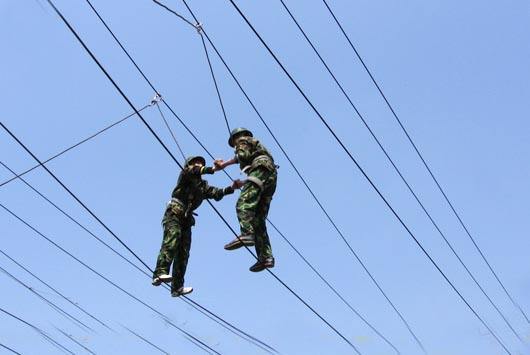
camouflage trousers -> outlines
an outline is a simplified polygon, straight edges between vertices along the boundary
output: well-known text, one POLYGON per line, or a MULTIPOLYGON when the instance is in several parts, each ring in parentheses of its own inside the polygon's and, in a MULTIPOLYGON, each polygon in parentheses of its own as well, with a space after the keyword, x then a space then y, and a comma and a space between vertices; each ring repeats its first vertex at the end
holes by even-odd
POLYGON ((273 256, 270 241, 266 227, 266 220, 277 182, 277 170, 271 171, 263 167, 258 167, 249 173, 249 177, 256 178, 262 182, 262 187, 258 186, 255 182, 247 181, 243 187, 239 198, 236 205, 236 210, 241 230, 241 235, 253 235, 255 240, 255 247, 257 256, 261 260, 273 256))
POLYGON ((169 269, 172 263, 172 275, 173 279, 171 287, 173 292, 184 285, 184 278, 188 262, 191 243, 191 225, 185 225, 175 216, 170 212, 166 212, 163 222, 164 231, 163 235, 163 239, 161 247, 153 277, 163 274, 169 274, 169 269))

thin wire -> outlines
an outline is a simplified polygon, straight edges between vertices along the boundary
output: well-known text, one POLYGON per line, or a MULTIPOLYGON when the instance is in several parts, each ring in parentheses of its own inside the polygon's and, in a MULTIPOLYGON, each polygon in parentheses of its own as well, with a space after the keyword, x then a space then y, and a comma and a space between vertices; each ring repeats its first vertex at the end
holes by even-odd
POLYGON ((76 303, 72 301, 61 293, 55 288, 50 285, 37 276, 32 272, 17 261, 7 254, 2 250, 0 250, 0 253, 12 262, 43 284, 57 295, 59 296, 88 316, 111 331, 115 332, 113 329, 93 315, 85 310, 76 303))
MULTIPOLYGON (((129 99, 94 55, 72 27, 50 0, 47 0, 70 30, 92 59, 109 80, 124 99, 134 110, 136 108, 129 99)), ((309 309, 318 317, 351 347, 359 354, 360 354, 359 350, 340 332, 313 308, 294 291, 271 271, 267 269, 270 274, 287 289, 309 309)), ((146 127, 163 148, 170 156, 177 165, 182 169, 182 166, 156 133, 142 116, 139 112, 138 115, 146 127)), ((238 234, 234 231, 230 225, 211 202, 208 199, 207 202, 216 213, 235 236, 239 239, 238 234)), ((246 246, 247 251, 257 259, 257 257, 246 246)), ((107 26, 105 27, 111 32, 110 28, 107 26)), ((113 36, 117 42, 119 40, 113 35, 113 36)), ((137 65, 137 68, 140 72, 141 70, 137 65)), ((157 91, 153 86, 153 89, 156 93, 157 91)), ((121 46, 125 52, 125 47, 121 46)), ((167 108, 170 106, 165 103, 167 108)), ((100 16, 99 17, 101 21, 103 21, 100 16)), ((131 60, 133 59, 128 55, 131 60)), ((96 10, 92 7, 94 11, 96 10)))
MULTIPOLYGON (((45 164, 58 157, 73 149, 90 140, 94 138, 100 134, 121 123, 131 117, 137 113, 133 113, 121 119, 102 129, 86 138, 71 146, 65 149, 44 161, 40 164, 38 164, 27 170, 19 174, 12 178, 7 180, 0 184, 0 188, 1 187, 22 176, 45 164)), ((152 105, 147 105, 139 109, 139 112, 141 112, 152 105)))
POLYGON ((161 116, 175 143, 184 160, 186 159, 186 157, 180 145, 177 140, 175 135, 164 115, 157 101, 156 106, 161 116))
POLYGON ((326 0, 322 0, 328 10, 352 49, 366 71, 388 107, 409 141, 433 180, 442 194, 454 214, 484 261, 495 278, 502 288, 505 293, 512 303, 522 314, 528 323, 530 323, 529 317, 508 291, 496 272, 490 263, 465 224, 444 190, 432 171, 429 165, 410 135, 399 117, 370 70, 344 29, 340 22, 328 4, 326 0))
POLYGON ((70 354, 75 355, 74 353, 69 350, 64 346, 45 333, 45 332, 36 326, 21 318, 0 307, 0 311, 14 319, 24 324, 29 327, 35 331, 44 338, 44 339, 55 347, 70 354))
MULTIPOLYGON (((129 99, 91 51, 66 19, 53 3, 51 0, 47 0, 50 5, 68 28, 76 38, 77 40, 115 88, 126 102, 136 111, 139 118, 141 119, 145 126, 166 152, 182 170, 182 166, 173 154, 143 117, 138 111, 134 105, 129 99)), ((359 354, 361 354, 357 348, 339 331, 304 300, 292 289, 273 273, 267 269, 270 274, 288 290, 310 310, 318 317, 351 347, 359 354)), ((225 224, 238 239, 239 237, 226 220, 209 200, 207 200, 208 203, 225 224)), ((247 248, 246 248, 255 259, 257 257, 247 248)), ((1 122, 0 124, 5 127, 1 122)), ((110 30, 107 25, 107 29, 110 30)), ((96 10, 92 7, 94 11, 96 10)))
POLYGON ((48 305, 57 312, 74 323, 74 324, 82 329, 84 328, 93 332, 95 332, 93 329, 77 318, 40 294, 40 293, 36 291, 31 287, 19 279, 2 267, 0 265, 0 271, 16 282, 20 285, 25 288, 48 305))
POLYGON ((269 219, 268 222, 273 228, 296 253, 324 283, 328 288, 330 288, 335 295, 353 312, 366 324, 380 337, 391 347, 394 349, 397 354, 400 354, 400 351, 382 334, 373 326, 352 306, 320 273, 301 253, 285 236, 269 219))
POLYGON ((9 351, 14 354, 21 355, 22 355, 22 354, 5 345, 1 343, 0 342, 0 347, 1 347, 9 351))
MULTIPOLYGON (((361 265, 365 271, 402 321, 415 338, 415 336, 410 326, 404 317, 391 300, 368 269, 365 264, 353 249, 343 234, 316 195, 298 169, 275 135, 254 104, 225 60, 204 29, 202 31, 210 44, 230 74, 255 112, 270 134, 290 164, 309 192, 334 228, 345 243, 350 251, 361 265)), ((186 2, 184 0, 184 3, 196 21, 198 21, 196 16, 186 2)), ((203 145, 199 142, 202 146, 213 159, 213 157, 203 145)), ((368 322, 367 324, 372 327, 368 322)), ((268 220, 272 224, 272 221, 268 220)), ((288 243, 292 245, 289 241, 288 243)))
POLYGON ((235 3, 233 0, 228 0, 247 24, 277 63, 313 110, 340 146, 367 180, 392 213, 413 239, 430 261, 444 278, 451 287, 472 312, 489 331, 506 352, 511 353, 487 324, 478 314, 474 309, 458 290, 424 248, 396 211, 384 196, 357 161, 349 150, 337 135, 322 115, 317 109, 305 93, 279 60, 253 26, 235 3))
MULTIPOLYGON (((52 176, 56 182, 60 184, 82 207, 106 229, 109 233, 139 261, 148 269, 151 270, 149 266, 124 242, 120 238, 85 204, 52 172, 26 147, 2 122, 0 122, 0 126, 30 155, 42 166, 42 168, 46 170, 50 176, 52 176)), ((143 119, 139 113, 135 108, 137 114, 143 119)), ((53 6, 51 2, 49 3, 53 6)))
POLYGON ((170 355, 170 353, 162 349, 144 337, 127 327, 122 325, 123 329, 124 328, 132 334, 155 349, 159 350, 161 353, 165 354, 170 355))
POLYGON ((514 328, 500 309, 489 296, 457 252, 447 238, 419 198, 413 189, 373 131, 350 97, 329 66, 323 58, 313 43, 303 29, 283 0, 279 0, 285 10, 288 14, 323 65, 347 100, 382 151, 421 208, 447 245, 479 289, 493 307, 502 318, 508 327, 519 340, 524 343, 524 341, 514 328))
MULTIPOLYGON (((151 0, 154 2, 158 5, 164 8, 168 11, 169 11, 189 25, 195 28, 197 28, 195 24, 194 24, 183 16, 171 9, 162 3, 156 0, 151 0)), ((90 6, 92 7, 91 3, 90 6)))
POLYGON ((64 335, 66 337, 79 346, 88 352, 94 355, 96 355, 96 353, 95 353, 87 347, 77 340, 71 335, 67 333, 59 328, 55 327, 57 331, 58 331, 64 335))
MULTIPOLYGON (((164 317, 162 313, 152 306, 143 301, 109 279, 72 254, 49 238, 26 221, 2 204, 0 202, 0 207, 27 227, 65 254, 97 276, 105 281, 112 286, 152 311, 158 315, 164 317)), ((186 331, 173 323, 168 321, 169 324, 180 332, 191 337, 193 339, 199 344, 201 344, 211 350, 220 355, 220 354, 186 331)))
MULTIPOLYGON (((227 116, 223 102, 218 85, 213 68, 209 54, 203 35, 199 32, 201 40, 207 60, 210 71, 216 91, 219 102, 223 115, 227 129, 230 135, 231 131, 227 116)), ((201 31, 202 31, 202 26, 200 30, 201 31)))
MULTIPOLYGON (((188 304, 204 315, 231 332, 241 338, 252 343, 257 346, 267 351, 264 347, 265 347, 276 352, 274 348, 249 334, 202 306, 196 302, 185 296, 180 298, 179 299, 188 304), (245 338, 244 336, 248 337, 249 339, 245 338)), ((148 277, 151 278, 151 276, 119 252, 96 235, 86 227, 31 185, 21 177, 19 179, 42 198, 50 204, 70 220, 103 245, 124 261, 134 268, 148 277)), ((16 175, 17 174, 0 160, 0 164, 10 171, 11 173, 16 175)))

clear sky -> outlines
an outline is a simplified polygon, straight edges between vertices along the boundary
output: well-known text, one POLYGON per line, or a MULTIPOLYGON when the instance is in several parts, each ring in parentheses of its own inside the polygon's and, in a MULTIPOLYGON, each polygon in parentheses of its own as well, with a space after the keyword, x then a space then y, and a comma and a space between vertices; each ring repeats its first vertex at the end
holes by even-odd
MULTIPOLYGON (((512 295, 530 313, 529 215, 530 103, 530 5, 525 1, 329 1, 479 244, 512 295)), ((496 355, 504 352, 418 248, 227 1, 193 1, 189 3, 270 126, 349 241, 424 344, 429 354, 496 355)), ((514 354, 530 354, 530 326, 502 291, 452 213, 320 0, 287 0, 288 4, 423 202, 491 298, 526 342, 521 344, 458 263, 319 62, 277 0, 237 2, 396 210, 466 299, 514 354)), ((0 1, 0 98, 0 120, 44 160, 132 111, 44 1, 0 1)), ((105 330, 0 255, 0 265, 98 331, 90 334, 74 325, 8 277, 0 273, 0 306, 36 325, 76 353, 85 351, 56 330, 60 327, 97 354, 157 354, 155 350, 128 333, 121 325, 131 328, 172 354, 192 354, 201 352, 155 314, 116 290, 58 251, 4 211, 0 212, 1 249, 118 331, 105 330)), ((47 165, 152 268, 155 263, 162 236, 161 218, 179 169, 135 116, 47 165)), ((195 290, 192 299, 278 349, 281 354, 351 354, 353 350, 267 273, 249 273, 253 258, 243 250, 228 252, 222 246, 234 237, 206 203, 199 208, 186 280, 195 290)), ((211 55, 231 126, 248 126, 271 151, 280 167, 278 187, 270 212, 270 219, 339 292, 404 354, 422 354, 418 346, 314 202, 218 59, 211 55)), ((92 1, 170 105, 216 157, 231 157, 227 133, 199 36, 195 30, 150 1, 92 1)), ((155 307, 175 323, 223 354, 259 354, 264 352, 233 335, 160 288, 95 241, 18 180, 0 188, 0 202, 102 274, 155 307)), ((275 272, 365 354, 393 354, 392 350, 325 286, 272 229, 270 233, 276 261, 275 272)), ((137 107, 145 106, 154 95, 84 1, 56 0, 59 7, 137 107)), ((132 261, 137 262, 41 168, 26 175, 26 180, 132 261)), ((54 354, 59 352, 30 329, 0 313, 0 342, 24 354, 54 354)), ((0 132, 0 160, 19 173, 35 163, 5 132, 0 132)), ((206 154, 177 121, 164 111, 187 154, 206 154)), ((177 150, 155 107, 145 110, 145 117, 177 156, 177 150)), ((234 194, 215 204, 233 227, 237 227, 234 194)), ((208 178, 211 184, 223 187, 230 183, 222 173, 208 178)), ((166 4, 191 19, 181 2, 172 0, 166 4)), ((10 172, 0 167, 0 182, 12 177, 10 172)), ((227 171, 236 178, 240 173, 234 166, 227 171)))

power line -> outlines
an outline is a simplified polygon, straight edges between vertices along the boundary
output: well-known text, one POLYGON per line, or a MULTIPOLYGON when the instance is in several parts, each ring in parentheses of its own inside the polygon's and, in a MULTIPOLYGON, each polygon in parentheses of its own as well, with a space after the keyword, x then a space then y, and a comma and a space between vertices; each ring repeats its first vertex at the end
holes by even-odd
MULTIPOLYGON (((58 153, 53 156, 42 162, 42 164, 38 164, 27 170, 19 174, 12 178, 7 180, 0 184, 0 188, 1 187, 22 176, 45 164, 58 157, 73 149, 90 140, 113 127, 121 123, 131 117, 137 113, 132 113, 125 117, 100 130, 86 138, 67 148, 58 153)), ((152 105, 146 105, 138 110, 141 112, 152 105)))
POLYGON ((286 4, 284 0, 279 0, 286 12, 299 30, 329 74, 358 116, 388 160, 417 202, 446 244, 464 268, 475 284, 493 307, 516 337, 522 342, 524 341, 514 328, 507 318, 500 309, 489 296, 457 252, 447 238, 426 208, 417 195, 410 184, 404 176, 378 138, 375 134, 346 91, 320 53, 308 36, 286 4))
MULTIPOLYGON (((275 351, 274 348, 232 324, 186 296, 179 299, 186 303, 210 319, 244 340, 248 341, 261 348, 275 351)), ((149 278, 151 278, 151 276, 119 252, 96 235, 85 226, 48 198, 21 177, 18 177, 22 182, 62 214, 100 243, 131 266, 149 278)), ((0 160, 0 165, 3 166, 13 174, 16 175, 14 171, 2 162, 0 160)))
MULTIPOLYGON (((42 161, 37 158, 6 126, 0 121, 0 126, 30 155, 36 160, 49 175, 53 177, 55 181, 61 185, 70 195, 94 218, 125 248, 138 260, 148 269, 151 270, 149 266, 124 242, 89 208, 54 174, 44 165, 42 161)), ((135 109, 136 113, 140 115, 136 108, 135 109)))
POLYGON ((163 120, 173 139, 173 140, 182 156, 185 161, 186 157, 174 133, 164 115, 160 107, 158 102, 156 102, 156 106, 163 120))
POLYGON ((159 312, 157 309, 143 301, 126 290, 103 275, 71 253, 46 236, 19 216, 2 204, 0 202, 0 207, 27 227, 39 236, 44 239, 62 252, 67 255, 78 263, 103 280, 129 297, 155 313, 165 319, 170 325, 181 333, 190 337, 195 341, 198 347, 202 348, 199 344, 207 348, 216 354, 221 355, 220 353, 211 348, 200 340, 168 320, 163 313, 159 312))
POLYGON ((74 323, 75 324, 82 329, 84 328, 93 332, 94 330, 76 317, 75 317, 65 310, 43 296, 38 292, 28 285, 19 279, 2 267, 0 265, 0 271, 16 282, 20 285, 25 288, 48 305, 57 312, 74 323))
POLYGON ((7 346, 1 343, 0 342, 0 347, 1 347, 9 351, 14 354, 21 355, 22 355, 22 354, 7 346))
POLYGON ((231 131, 226 112, 220 92, 218 85, 213 68, 210 58, 208 50, 203 36, 201 32, 202 32, 202 27, 200 27, 199 32, 201 40, 201 42, 203 46, 210 71, 216 91, 217 95, 223 115, 226 125, 229 135, 231 131))
MULTIPOLYGON (((416 341, 419 342, 419 340, 412 330, 408 322, 386 293, 347 240, 344 235, 305 179, 271 129, 260 113, 255 105, 246 92, 233 72, 204 29, 202 29, 204 35, 230 74, 257 115, 296 173, 317 204, 333 227, 347 246, 350 251, 363 268, 367 274, 407 328, 416 341)), ((199 21, 185 0, 183 1, 189 11, 196 21, 199 21)), ((285 240, 285 236, 279 231, 278 232, 285 240)), ((286 240, 291 247, 295 247, 287 240, 286 240)), ((336 293, 336 289, 332 288, 332 292, 336 293)), ((272 226, 272 222, 269 219, 269 222, 272 226)), ((300 252, 294 249, 297 254, 300 252)), ((367 324, 373 329, 373 327, 368 323, 367 324)), ((273 225, 274 229, 278 228, 273 225)), ((319 273, 316 274, 321 277, 319 273)))
POLYGON ((424 157, 410 135, 380 86, 353 43, 345 31, 343 27, 333 11, 328 4, 326 0, 322 0, 337 25, 367 73, 388 107, 412 146, 433 180, 459 222, 476 249, 503 290, 512 303, 522 314, 528 323, 530 323, 530 319, 525 312, 509 292, 490 263, 472 235, 458 212, 448 197, 444 189, 441 185, 424 157))
MULTIPOLYGON (((122 44, 117 37, 99 14, 95 8, 89 3, 90 6, 105 27, 110 33, 114 39, 118 44, 140 73, 155 92, 159 92, 158 91, 147 77, 122 44)), ((192 136, 205 151, 214 159, 212 155, 199 139, 195 135, 186 125, 168 104, 168 103, 163 100, 166 106, 183 126, 192 136)), ((352 309, 366 324, 378 334, 381 334, 369 323, 356 311, 352 309)), ((194 18, 198 25, 196 26, 200 33, 203 31, 202 27, 194 15, 194 18)), ((384 337, 383 336, 383 340, 389 343, 390 346, 397 350, 394 345, 393 345, 387 341, 389 340, 384 337)), ((208 37, 207 37, 210 43, 214 48, 217 51, 208 37)), ((351 305, 346 302, 346 304, 351 310, 351 305)), ((225 174, 231 179, 230 175, 224 171, 225 174)), ((336 289, 331 288, 333 292, 337 293, 336 289)), ((316 274, 322 279, 322 275, 316 274)), ((169 9, 165 6, 162 6, 167 10, 169 9)), ((170 9, 168 10, 173 13, 175 12, 170 9)), ((299 255, 299 251, 295 249, 295 253, 296 251, 299 255)), ((289 243, 292 248, 294 246, 290 243, 289 243)), ((156 0, 155 3, 160 4, 156 0)), ((205 44, 203 39, 203 41, 203 47, 205 44)), ((205 47, 206 53, 208 49, 205 47)), ((307 259, 303 261, 307 263, 307 259)), ((342 301, 345 301, 342 296, 342 301)), ((329 283, 327 283, 327 284, 329 288, 329 283)), ((281 236, 284 238, 286 236, 281 236)), ((211 65, 210 68, 212 70, 211 65)))
MULTIPOLYGON (((171 12, 182 20, 189 25, 195 28, 197 28, 195 24, 194 24, 190 21, 180 14, 171 9, 162 3, 156 0, 152 0, 160 6, 171 12)), ((91 3, 90 6, 92 7, 91 3)))
POLYGON ((322 115, 317 109, 298 84, 286 69, 260 35, 235 3, 233 0, 228 0, 244 20, 266 49, 287 76, 303 97, 340 146, 367 180, 392 213, 413 239, 430 261, 444 278, 451 287, 472 312, 488 330, 507 353, 511 353, 492 330, 474 309, 458 290, 424 248, 409 228, 370 178, 351 153, 334 131, 322 115))
MULTIPOLYGON (((73 28, 56 7, 51 0, 47 0, 50 5, 72 33, 88 54, 113 85, 127 103, 137 112, 136 108, 98 60, 73 28)), ((339 331, 303 299, 291 288, 271 271, 268 269, 266 270, 292 294, 319 318, 351 347, 359 354, 360 354, 359 350, 339 331)), ((137 114, 146 127, 178 166, 182 169, 181 165, 171 152, 156 133, 142 116, 139 112, 137 114)), ((226 220, 209 200, 207 200, 208 203, 225 224, 238 239, 239 237, 226 220)), ((256 258, 256 257, 247 247, 246 249, 256 258)))
POLYGON ((48 283, 44 281, 32 272, 17 261, 7 254, 2 250, 0 250, 0 253, 12 262, 43 284, 49 289, 66 301, 91 318, 106 328, 114 332, 112 328, 102 321, 81 307, 76 303, 72 301, 67 297, 65 296, 55 288, 48 283))
POLYGON ((95 353, 87 347, 77 340, 71 335, 67 333, 59 328, 55 327, 57 330, 58 331, 73 342, 88 352, 94 355, 96 355, 96 353, 95 353))
POLYGON ((145 343, 149 345, 153 348, 156 349, 162 353, 168 355, 170 355, 170 353, 164 350, 147 339, 134 331, 127 327, 122 325, 122 327, 139 339, 143 341, 145 343))
POLYGON ((75 355, 74 353, 58 342, 48 335, 42 330, 36 326, 25 320, 19 317, 0 307, 0 312, 1 312, 18 321, 19 322, 24 324, 29 327, 36 332, 41 336, 49 343, 58 349, 65 352, 75 355))

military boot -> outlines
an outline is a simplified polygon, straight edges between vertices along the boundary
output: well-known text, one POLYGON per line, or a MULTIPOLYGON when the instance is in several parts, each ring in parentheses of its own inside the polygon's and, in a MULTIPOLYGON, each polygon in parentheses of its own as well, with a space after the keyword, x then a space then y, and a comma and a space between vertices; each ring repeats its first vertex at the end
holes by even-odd
POLYGON ((177 291, 172 291, 171 296, 174 297, 179 297, 179 296, 188 294, 192 292, 193 290, 193 288, 191 287, 181 287, 176 290, 177 291))
POLYGON ((275 261, 273 257, 269 257, 261 260, 258 260, 255 264, 250 267, 249 270, 253 272, 259 272, 267 268, 273 268, 275 264, 275 261))
POLYGON ((152 283, 153 286, 158 286, 162 284, 160 283, 168 283, 172 281, 172 276, 167 274, 163 274, 153 278, 152 283))
POLYGON ((254 246, 255 242, 254 241, 254 237, 251 235, 242 235, 238 237, 237 237, 233 240, 224 246, 225 251, 226 250, 234 250, 244 246, 254 246))

